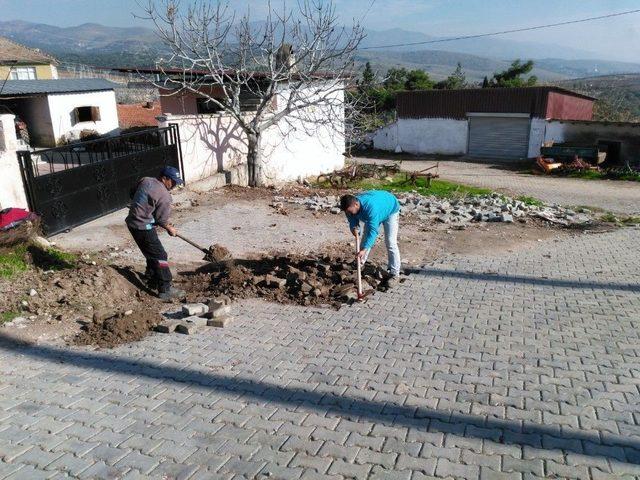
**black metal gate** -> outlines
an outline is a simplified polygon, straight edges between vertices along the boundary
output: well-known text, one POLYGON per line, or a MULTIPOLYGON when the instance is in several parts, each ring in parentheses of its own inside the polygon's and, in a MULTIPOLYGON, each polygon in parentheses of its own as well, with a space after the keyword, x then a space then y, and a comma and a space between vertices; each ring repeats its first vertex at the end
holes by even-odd
POLYGON ((182 169, 179 131, 176 124, 165 128, 154 128, 137 132, 33 152, 19 151, 18 155, 30 209, 41 214, 44 234, 52 235, 97 218, 126 206, 130 200, 130 191, 141 177, 157 175, 162 167, 169 165, 182 169))

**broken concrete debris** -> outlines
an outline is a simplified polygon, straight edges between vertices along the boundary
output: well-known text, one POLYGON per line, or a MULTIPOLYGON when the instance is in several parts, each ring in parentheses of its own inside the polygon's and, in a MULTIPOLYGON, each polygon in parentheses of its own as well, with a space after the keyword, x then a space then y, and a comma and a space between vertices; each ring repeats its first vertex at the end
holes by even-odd
MULTIPOLYGON (((512 223, 516 221, 526 221, 526 218, 542 218, 552 223, 565 226, 576 225, 583 225, 592 222, 591 216, 585 213, 579 213, 557 205, 540 205, 536 202, 525 202, 496 193, 485 195, 469 196, 448 200, 430 196, 424 196, 417 193, 398 193, 397 196, 401 205, 401 215, 414 215, 425 221, 432 221, 448 224, 461 224, 471 222, 495 222, 512 223)), ((339 195, 330 195, 324 196, 316 195, 311 197, 290 197, 276 196, 273 200, 280 204, 285 203, 304 205, 308 209, 315 212, 327 211, 333 214, 340 213, 339 204, 339 195)))

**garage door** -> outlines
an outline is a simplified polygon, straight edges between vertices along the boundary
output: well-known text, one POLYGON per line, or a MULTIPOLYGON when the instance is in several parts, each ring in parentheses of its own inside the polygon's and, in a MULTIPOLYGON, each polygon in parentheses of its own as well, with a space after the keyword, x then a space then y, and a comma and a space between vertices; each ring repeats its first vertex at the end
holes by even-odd
POLYGON ((487 158, 511 158, 515 159, 526 158, 528 154, 528 145, 530 122, 529 117, 499 117, 469 116, 469 141, 468 156, 487 158))

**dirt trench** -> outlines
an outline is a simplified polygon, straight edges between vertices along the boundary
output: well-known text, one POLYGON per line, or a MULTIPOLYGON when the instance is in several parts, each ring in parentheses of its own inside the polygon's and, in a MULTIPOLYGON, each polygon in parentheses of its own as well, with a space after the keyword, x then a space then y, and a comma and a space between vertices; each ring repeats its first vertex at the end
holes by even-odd
MULTIPOLYGON (((312 255, 303 257, 296 255, 281 255, 272 257, 262 257, 258 259, 238 259, 222 264, 212 264, 206 265, 192 272, 184 272, 180 275, 183 279, 182 286, 187 292, 189 300, 201 300, 221 295, 225 295, 232 299, 259 298, 279 303, 306 305, 324 305, 338 308, 346 303, 350 303, 357 299, 356 282, 356 269, 353 257, 335 256, 326 255, 316 259, 312 255)), ((386 272, 378 266, 369 264, 364 267, 362 276, 364 291, 386 290, 386 272)))

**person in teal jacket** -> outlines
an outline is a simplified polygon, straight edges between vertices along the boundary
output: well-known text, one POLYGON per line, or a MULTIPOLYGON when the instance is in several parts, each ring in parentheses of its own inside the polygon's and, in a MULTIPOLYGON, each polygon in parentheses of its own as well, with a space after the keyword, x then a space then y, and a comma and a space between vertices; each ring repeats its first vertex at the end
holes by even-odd
POLYGON ((364 231, 359 252, 357 254, 357 258, 363 265, 366 261, 378 235, 380 225, 384 227, 385 237, 385 242, 388 254, 388 269, 391 281, 396 281, 400 273, 401 261, 397 239, 399 226, 399 216, 400 206, 396 196, 386 191, 371 190, 355 195, 343 195, 340 200, 340 209, 345 212, 351 232, 355 235, 360 229, 360 222, 364 224, 364 231))

